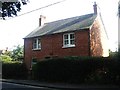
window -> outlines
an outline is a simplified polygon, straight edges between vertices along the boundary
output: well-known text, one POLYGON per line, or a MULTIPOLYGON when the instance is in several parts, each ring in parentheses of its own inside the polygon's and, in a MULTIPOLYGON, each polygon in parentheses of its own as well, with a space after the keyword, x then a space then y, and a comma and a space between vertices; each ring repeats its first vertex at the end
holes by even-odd
POLYGON ((63 37, 63 47, 74 47, 75 45, 75 34, 73 33, 67 33, 69 34, 64 34, 63 37))
POLYGON ((35 38, 33 41, 33 50, 41 49, 41 40, 39 38, 35 38))

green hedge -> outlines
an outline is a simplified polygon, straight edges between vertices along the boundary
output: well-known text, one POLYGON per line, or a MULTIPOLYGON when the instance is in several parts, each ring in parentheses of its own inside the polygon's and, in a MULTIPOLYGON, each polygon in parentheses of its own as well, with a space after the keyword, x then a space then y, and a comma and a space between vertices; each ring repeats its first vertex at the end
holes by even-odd
POLYGON ((120 81, 120 64, 119 60, 112 58, 93 57, 67 57, 65 58, 60 58, 45 60, 39 62, 33 66, 33 78, 37 80, 51 82, 56 82, 79 83, 93 83, 104 84, 117 83, 117 85, 120 81))
POLYGON ((19 62, 15 63, 2 63, 2 78, 5 79, 27 79, 28 75, 28 72, 26 67, 25 64, 21 63, 17 63, 19 62))

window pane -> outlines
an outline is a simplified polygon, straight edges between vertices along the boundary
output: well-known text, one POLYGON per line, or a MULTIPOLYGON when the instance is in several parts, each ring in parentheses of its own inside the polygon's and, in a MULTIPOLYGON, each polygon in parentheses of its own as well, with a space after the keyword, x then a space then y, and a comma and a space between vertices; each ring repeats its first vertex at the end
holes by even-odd
POLYGON ((33 42, 35 45, 37 42, 37 40, 35 38, 33 42))
POLYGON ((33 41, 33 49, 38 48, 36 46, 37 42, 35 38, 33 41))
POLYGON ((33 49, 37 48, 36 45, 36 43, 33 43, 33 49))
POLYGON ((64 39, 68 39, 68 35, 64 35, 64 39))
POLYGON ((41 48, 41 42, 39 38, 38 40, 38 46, 37 44, 38 48, 41 48))
POLYGON ((74 39, 74 34, 70 34, 70 39, 74 39))
POLYGON ((75 40, 70 40, 70 44, 73 45, 75 44, 75 40))
POLYGON ((66 39, 64 42, 64 45, 68 45, 69 43, 68 39, 67 41, 66 39))
POLYGON ((41 44, 39 42, 38 47, 39 48, 41 48, 41 44))

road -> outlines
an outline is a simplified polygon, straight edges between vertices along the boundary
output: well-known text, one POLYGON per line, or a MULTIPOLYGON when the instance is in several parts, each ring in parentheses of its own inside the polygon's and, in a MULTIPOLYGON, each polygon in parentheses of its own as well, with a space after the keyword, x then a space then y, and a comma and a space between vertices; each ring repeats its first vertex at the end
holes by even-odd
MULTIPOLYGON (((10 83, 6 82, 2 82, 2 90, 120 90, 120 88, 115 87, 109 88, 93 87, 91 89, 90 87, 82 88, 66 88, 62 89, 64 88, 58 89, 51 88, 43 87, 33 86, 20 84, 10 83)), ((1 85, 1 81, 0 83, 0 87, 1 85)), ((0 88, 0 90, 1 90, 1 87, 0 88)))
POLYGON ((2 90, 7 90, 12 89, 16 90, 20 89, 25 90, 27 89, 32 90, 38 89, 41 90, 57 90, 59 89, 55 89, 51 88, 53 89, 45 87, 40 87, 27 85, 18 84, 5 82, 2 82, 2 90))

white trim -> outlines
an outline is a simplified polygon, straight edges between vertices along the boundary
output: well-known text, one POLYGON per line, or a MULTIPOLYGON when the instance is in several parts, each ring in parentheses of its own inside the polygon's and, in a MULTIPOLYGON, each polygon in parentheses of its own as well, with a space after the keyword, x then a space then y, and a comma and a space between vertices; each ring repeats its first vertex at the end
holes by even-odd
POLYGON ((75 47, 75 45, 69 45, 67 46, 65 45, 61 48, 68 48, 75 47))
POLYGON ((32 45, 32 50, 41 50, 41 43, 40 38, 34 38, 32 45), (36 48, 34 48, 34 43, 35 45, 34 40, 36 40, 36 48), (38 44, 40 44, 40 48, 39 45, 38 44))
POLYGON ((75 42, 75 33, 66 33, 64 34, 63 35, 63 47, 61 48, 64 48, 75 47, 75 43, 73 44, 69 44, 71 43, 70 40, 71 40, 70 37, 71 34, 74 34, 74 39, 73 39, 75 42), (67 35, 68 35, 68 45, 65 45, 65 41, 64 36, 67 35))
POLYGON ((32 49, 33 50, 41 50, 41 48, 36 49, 38 48, 32 49))

